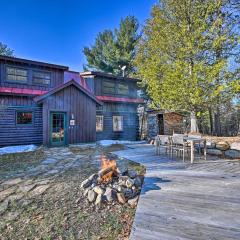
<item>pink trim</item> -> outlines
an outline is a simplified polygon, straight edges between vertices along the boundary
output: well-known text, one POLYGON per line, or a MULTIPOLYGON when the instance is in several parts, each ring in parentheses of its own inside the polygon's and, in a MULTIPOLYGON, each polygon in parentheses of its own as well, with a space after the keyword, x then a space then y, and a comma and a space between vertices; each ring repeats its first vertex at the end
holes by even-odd
POLYGON ((11 93, 16 94, 31 95, 41 95, 46 93, 47 91, 40 90, 28 89, 16 88, 0 87, 0 93, 11 93))
POLYGON ((118 97, 104 96, 97 96, 96 98, 99 100, 104 101, 117 102, 121 102, 136 103, 144 103, 144 100, 139 98, 122 98, 118 97))
MULTIPOLYGON (((46 94, 52 91, 35 90, 33 89, 11 88, 5 87, 0 87, 0 93, 7 93, 16 94, 29 95, 33 95, 38 96, 46 94)), ((144 100, 139 98, 123 98, 119 97, 103 96, 96 96, 97 99, 101 101, 116 102, 136 103, 144 103, 144 100)), ((89 90, 88 93, 92 95, 94 98, 94 96, 89 90)), ((63 84, 57 87, 61 87, 65 84, 63 84)), ((87 90, 87 88, 84 89, 87 90)), ((54 91, 54 90, 55 89, 51 90, 54 91)))

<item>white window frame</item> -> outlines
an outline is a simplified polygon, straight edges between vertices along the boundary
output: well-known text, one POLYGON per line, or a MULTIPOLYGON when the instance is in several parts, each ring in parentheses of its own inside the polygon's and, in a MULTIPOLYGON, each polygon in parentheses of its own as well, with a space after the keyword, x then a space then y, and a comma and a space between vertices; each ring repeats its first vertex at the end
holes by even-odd
POLYGON ((122 132, 123 130, 123 116, 118 116, 120 115, 116 116, 113 116, 112 120, 113 122, 113 131, 116 132, 122 132), (116 124, 115 126, 116 120, 114 119, 119 119, 117 120, 118 122, 118 128, 116 128, 116 124))
POLYGON ((104 123, 104 116, 102 115, 96 115, 96 132, 102 132, 103 131, 104 123), (97 118, 100 118, 100 128, 98 128, 97 123, 97 118))
POLYGON ((35 70, 32 73, 32 83, 35 85, 46 85, 50 86, 51 84, 52 76, 51 72, 47 71, 35 70), (40 77, 35 74, 43 74, 46 76, 44 77, 40 77), (37 82, 36 79, 41 80, 43 81, 43 82, 37 82), (50 81, 47 83, 44 82, 46 80, 50 81), (49 77, 50 78, 46 78, 47 74, 49 77))
POLYGON ((8 82, 12 82, 22 84, 27 84, 28 82, 28 69, 26 68, 16 66, 8 65, 6 67, 6 81, 8 82), (18 70, 23 71, 27 72, 25 73, 27 74, 18 74, 17 72, 18 70), (14 71, 14 73, 9 73, 8 71, 9 69, 13 69, 14 71), (26 80, 20 80, 16 78, 20 78, 18 77, 26 78, 26 80), (10 79, 9 76, 13 76, 17 79, 10 79))

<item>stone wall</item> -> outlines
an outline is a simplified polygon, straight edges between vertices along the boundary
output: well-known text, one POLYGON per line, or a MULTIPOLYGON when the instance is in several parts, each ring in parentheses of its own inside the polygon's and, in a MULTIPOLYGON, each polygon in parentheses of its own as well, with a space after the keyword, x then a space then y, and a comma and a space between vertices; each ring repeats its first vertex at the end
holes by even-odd
MULTIPOLYGON (((174 133, 183 133, 183 116, 179 114, 175 113, 163 113, 164 117, 164 134, 167 135, 171 135, 174 133)), ((155 112, 153 113, 148 113, 147 116, 147 134, 148 138, 153 138, 157 135, 159 134, 158 124, 158 120, 157 117, 159 113, 161 114, 161 112, 155 112)))
POLYGON ((237 158, 238 160, 240 157, 240 141, 236 142, 234 142, 230 144, 226 141, 219 141, 219 142, 211 140, 208 140, 207 143, 207 154, 214 155, 221 157, 235 159, 237 158))
POLYGON ((155 114, 148 114, 147 119, 147 128, 148 134, 147 132, 148 138, 154 138, 157 134, 158 136, 158 130, 157 115, 155 114))

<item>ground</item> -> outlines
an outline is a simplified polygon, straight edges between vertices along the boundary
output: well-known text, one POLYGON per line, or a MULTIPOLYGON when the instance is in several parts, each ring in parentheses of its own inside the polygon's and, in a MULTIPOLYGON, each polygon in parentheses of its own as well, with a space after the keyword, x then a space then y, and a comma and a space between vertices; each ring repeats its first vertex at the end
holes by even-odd
MULTIPOLYGON (((41 147, 37 151, 25 153, 12 154, 0 156, 0 239, 74 239, 127 239, 130 233, 135 211, 127 205, 111 205, 99 208, 89 204, 83 196, 83 191, 80 187, 81 182, 92 174, 98 172, 100 165, 100 155, 126 148, 122 145, 117 145, 101 148, 93 145, 82 147, 76 146, 61 148, 53 148, 49 149, 41 147)), ((126 159, 116 159, 119 165, 125 164, 143 174, 145 169, 140 165, 126 159)))

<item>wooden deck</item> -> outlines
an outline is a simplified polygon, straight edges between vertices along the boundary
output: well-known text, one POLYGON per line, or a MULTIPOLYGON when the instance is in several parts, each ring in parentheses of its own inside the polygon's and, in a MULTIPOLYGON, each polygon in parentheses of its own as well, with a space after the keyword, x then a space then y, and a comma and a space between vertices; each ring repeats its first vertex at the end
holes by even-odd
POLYGON ((131 149, 115 152, 119 156, 127 158, 146 165, 147 171, 143 187, 138 205, 130 238, 132 240, 164 240, 189 239, 193 240, 198 239, 206 240, 211 239, 217 240, 240 239, 240 161, 234 160, 218 159, 208 157, 207 161, 198 161, 192 165, 188 163, 182 163, 180 159, 173 160, 164 155, 156 156, 153 147, 149 145, 130 145, 131 149))

